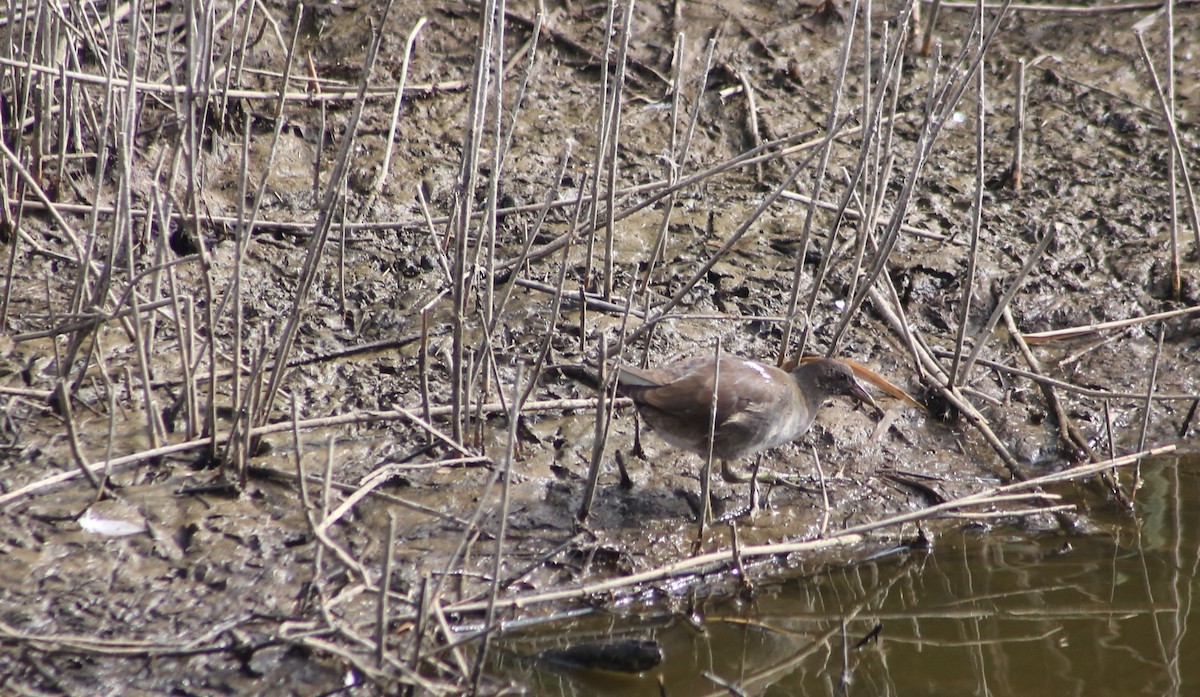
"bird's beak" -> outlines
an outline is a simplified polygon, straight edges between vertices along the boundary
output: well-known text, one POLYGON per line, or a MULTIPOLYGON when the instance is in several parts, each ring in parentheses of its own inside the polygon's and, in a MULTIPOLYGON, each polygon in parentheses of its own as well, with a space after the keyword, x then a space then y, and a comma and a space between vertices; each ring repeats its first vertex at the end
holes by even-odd
POLYGON ((883 410, 875 403, 873 399, 856 380, 851 387, 851 396, 857 400, 870 406, 878 413, 882 413, 883 410))

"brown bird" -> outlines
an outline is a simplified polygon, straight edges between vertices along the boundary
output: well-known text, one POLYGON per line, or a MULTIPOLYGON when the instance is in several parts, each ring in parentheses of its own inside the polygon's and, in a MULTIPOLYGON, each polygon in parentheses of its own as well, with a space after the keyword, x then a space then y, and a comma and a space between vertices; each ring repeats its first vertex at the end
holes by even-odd
POLYGON ((804 363, 790 372, 756 361, 730 356, 721 357, 719 366, 712 356, 694 358, 652 369, 643 369, 621 366, 616 375, 618 393, 631 398, 645 421, 668 443, 706 456, 708 451, 711 414, 714 397, 716 402, 715 426, 712 430, 712 457, 722 460, 722 476, 726 481, 738 483, 748 481, 730 469, 729 461, 754 454, 797 439, 807 432, 826 399, 840 395, 851 397, 877 408, 873 400, 857 382, 852 371, 846 364, 830 359, 820 359, 804 363))

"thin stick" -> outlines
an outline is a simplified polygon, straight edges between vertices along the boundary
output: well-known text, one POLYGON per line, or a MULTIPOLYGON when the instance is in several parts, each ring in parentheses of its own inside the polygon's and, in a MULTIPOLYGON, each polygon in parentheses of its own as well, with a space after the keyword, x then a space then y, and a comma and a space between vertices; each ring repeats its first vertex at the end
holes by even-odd
POLYGON ((707 451, 700 475, 701 488, 700 493, 701 498, 697 536, 697 544, 701 543, 705 533, 706 527, 712 516, 711 503, 711 475, 718 415, 721 357, 722 359, 722 339, 718 336, 716 342, 714 353, 713 385, 710 397, 711 401, 709 412, 707 451))
MULTIPOLYGON (((933 0, 930 8, 923 41, 921 47, 920 52, 923 57, 928 57, 931 51, 933 40, 933 36, 935 29, 938 16, 943 3, 939 0, 933 0)), ((976 7, 973 4, 972 8, 976 7)))
POLYGON ((1045 251, 1053 240, 1057 229, 1057 225, 1050 225, 1046 232, 1030 254, 1025 263, 997 302, 997 306, 983 328, 975 336, 972 350, 963 364, 959 383, 965 383, 976 361, 1009 304, 1023 285, 1026 278, 1041 258, 1045 251))
MULTIPOLYGON (((525 390, 520 397, 521 404, 527 401, 532 391, 537 384, 545 361, 552 347, 553 339, 557 333, 557 325, 564 295, 569 255, 572 245, 569 243, 563 247, 563 252, 559 262, 559 269, 555 287, 552 292, 552 303, 548 316, 546 333, 534 364, 531 377, 525 390)), ((577 225, 583 208, 582 201, 583 186, 581 182, 579 202, 575 209, 571 227, 577 225)))
POLYGON ((1113 329, 1122 329, 1143 324, 1181 317, 1200 312, 1200 305, 1163 312, 1133 318, 1096 323, 1069 328, 1024 334, 1027 341, 1036 344, 1061 339, 1068 339, 1092 333, 1096 333, 1113 329))
MULTIPOLYGON (((485 627, 495 627, 496 603, 500 589, 501 570, 504 558, 511 498, 511 486, 518 427, 520 420, 520 409, 521 395, 525 393, 522 384, 524 371, 522 366, 518 364, 511 391, 511 403, 512 409, 509 414, 508 432, 504 458, 500 465, 504 472, 501 484, 501 502, 497 513, 499 529, 496 534, 496 540, 491 569, 491 581, 488 596, 488 608, 485 612, 485 627)), ((476 656, 474 682, 478 686, 488 654, 492 632, 486 632, 476 656)))
MULTIPOLYGON (((419 342, 418 363, 418 369, 420 381, 420 405, 426 421, 431 421, 431 407, 429 371, 429 349, 428 345, 429 333, 429 309, 423 309, 421 313, 421 338, 419 342)), ((432 434, 426 433, 426 443, 432 443, 432 434)))
MULTIPOLYGON (((848 528, 831 537, 797 540, 742 547, 741 554, 744 560, 787 554, 810 553, 861 543, 866 534, 916 521, 935 518, 944 513, 975 506, 986 507, 998 500, 1011 501, 1010 494, 1021 494, 1029 500, 1042 500, 1047 496, 1033 491, 1048 484, 1082 479, 1107 469, 1127 467, 1144 458, 1165 455, 1175 451, 1175 446, 1168 445, 1102 462, 1075 467, 1023 481, 987 488, 969 495, 922 509, 903 513, 848 528)), ((728 567, 732 560, 731 549, 722 549, 621 577, 582 584, 575 586, 504 598, 497 601, 496 608, 527 608, 537 605, 566 600, 582 600, 682 575, 718 572, 728 567)), ((457 613, 476 612, 486 609, 486 601, 473 600, 449 606, 445 610, 457 613)))
POLYGON ((1026 122, 1026 63, 1024 59, 1019 59, 1017 64, 1016 79, 1016 101, 1015 128, 1013 136, 1013 159, 1011 167, 1011 184, 1013 189, 1019 192, 1022 188, 1023 156, 1024 133, 1026 122))
MULTIPOLYGON (((1052 385, 1041 382, 1040 386, 1047 403, 1055 415, 1055 421, 1058 425, 1059 437, 1065 447, 1072 451, 1079 450, 1086 453, 1091 462, 1096 462, 1102 459, 1091 446, 1088 440, 1079 430, 1067 412, 1052 385)), ((1004 309, 1004 319, 1011 337, 1033 373, 1040 375, 1044 372, 1039 361, 1035 357, 1017 326, 1009 308, 1004 309)), ((1110 471, 1100 475, 1108 493, 1128 508, 1130 502, 1117 485, 1110 471)))
MULTIPOLYGON (((510 279, 504 283, 498 300, 493 301, 495 308, 490 317, 484 317, 489 332, 494 332, 506 309, 514 287, 520 280, 521 267, 525 265, 530 250, 549 212, 551 203, 555 200, 572 156, 572 148, 569 142, 564 149, 552 183, 546 193, 544 206, 540 211, 532 229, 527 233, 525 242, 517 256, 517 263, 512 267, 510 279)), ((496 274, 490 274, 494 280, 496 274)))
POLYGON ((980 70, 977 76, 977 93, 975 137, 975 187, 970 219, 970 239, 966 273, 962 283, 962 299, 955 336, 954 357, 947 376, 947 387, 952 388, 966 384, 966 375, 959 370, 966 329, 973 297, 974 283, 976 275, 985 186, 985 161, 986 107, 985 72, 980 70))
POLYGON ((617 380, 613 380, 613 387, 609 388, 607 374, 607 341, 598 341, 599 359, 599 387, 596 400, 593 448, 582 501, 576 517, 579 522, 585 522, 589 515, 594 499, 608 432, 608 422, 607 415, 609 411, 608 402, 610 389, 615 389, 617 380))
MULTIPOLYGON (((275 353, 275 363, 261 402, 256 407, 252 422, 256 426, 266 423, 283 378, 286 364, 298 331, 302 311, 307 305, 308 297, 320 266, 321 255, 331 227, 335 208, 334 199, 339 189, 338 185, 346 174, 350 154, 365 103, 364 96, 383 36, 380 30, 373 32, 360 83, 359 97, 346 127, 346 131, 324 196, 320 205, 316 233, 310 240, 305 261, 297 284, 290 315, 283 329, 275 353)), ((381 14, 379 27, 383 26, 395 0, 388 0, 381 14)))
POLYGON ((821 465, 821 457, 815 446, 812 450, 812 465, 817 468, 817 480, 821 486, 821 527, 817 529, 817 537, 825 537, 829 532, 829 517, 834 512, 829 506, 829 487, 826 482, 826 476, 824 476, 824 469, 821 465))
MULTIPOLYGON (((610 58, 617 2, 608 2, 605 15, 604 44, 600 57, 600 72, 599 99, 601 106, 597 113, 596 132, 596 147, 592 165, 589 225, 581 292, 593 283, 593 267, 595 259, 595 236, 600 227, 599 217, 600 213, 599 203, 602 192, 600 188, 605 160, 609 150, 607 140, 610 133, 609 122, 611 118, 610 73, 610 58)), ((612 191, 602 193, 609 198, 611 207, 612 191)), ((581 317, 581 330, 585 327, 581 317)))
MULTIPOLYGON (((408 667, 411 672, 416 673, 421 662, 421 651, 428 627, 429 605, 429 575, 426 570, 420 576, 415 622, 412 629, 412 651, 409 658, 408 667)), ((405 693, 406 697, 412 697, 415 688, 410 686, 405 693)))
POLYGON ((72 455, 79 469, 86 477, 93 488, 100 490, 101 484, 93 470, 95 466, 89 464, 80 444, 71 404, 71 397, 68 391, 65 381, 60 380, 57 385, 56 400, 66 423, 72 455))
MULTIPOLYGON (((1116 13, 1154 11, 1162 9, 1164 4, 1163 0, 1158 0, 1149 2, 1131 3, 1116 5, 1092 6, 1045 4, 1023 4, 989 3, 984 5, 983 9, 991 11, 1010 7, 1013 12, 1061 14, 1084 16, 1102 15, 1116 13)), ((942 2, 941 7, 946 9, 961 10, 977 10, 977 3, 963 2, 942 2)), ((1198 0, 1175 0, 1176 4, 1181 5, 1196 4, 1198 0)))
MULTIPOLYGON (((1179 148, 1172 145, 1169 149, 1168 168, 1168 196, 1170 229, 1172 252, 1172 297, 1177 301, 1181 299, 1178 193, 1177 170, 1179 148)), ((1174 0, 1165 0, 1166 30, 1164 39, 1165 57, 1165 70, 1167 77, 1165 96, 1160 94, 1160 100, 1167 120, 1175 124, 1176 119, 1176 95, 1175 84, 1176 80, 1174 48, 1175 31, 1174 0)), ((1200 253, 1200 227, 1195 232, 1198 245, 1197 253, 1200 253)))
POLYGON ((1178 430, 1178 437, 1183 440, 1187 435, 1189 428, 1197 413, 1200 406, 1200 399, 1194 399, 1178 430))
MULTIPOLYGON (((1166 324, 1160 323, 1158 329, 1156 340, 1156 346, 1151 365, 1149 379, 1144 400, 1143 412, 1138 435, 1138 449, 1142 450, 1145 443, 1153 405, 1152 395, 1156 390, 1159 365, 1161 357, 1166 324)), ((1133 492, 1136 492, 1140 485, 1140 468, 1135 466, 1133 492)))
MULTIPOLYGON (((682 97, 682 65, 684 61, 684 34, 677 34, 671 60, 674 67, 671 108, 669 122, 669 138, 668 151, 670 155, 664 163, 667 181, 672 182, 677 181, 681 165, 681 156, 677 147, 679 110, 682 97)), ((648 314, 652 295, 648 291, 655 268, 665 252, 670 222, 675 208, 675 196, 672 194, 667 197, 663 207, 663 213, 640 286, 640 290, 643 294, 644 314, 648 314)), ((696 106, 698 112, 701 102, 698 98, 696 106)), ((708 77, 704 72, 703 77, 708 77)))
POLYGON ((614 250, 615 236, 615 193, 618 168, 618 158, 623 96, 628 60, 629 43, 632 32, 633 11, 635 4, 634 0, 627 0, 621 31, 621 36, 616 63, 616 72, 611 93, 611 104, 607 121, 606 190, 608 195, 607 218, 605 225, 605 244, 603 278, 603 295, 606 300, 611 300, 615 280, 614 276, 615 254, 614 250))
MULTIPOLYGON (((838 67, 827 114, 825 131, 826 136, 820 148, 812 190, 809 196, 812 202, 808 205, 802 229, 800 233, 793 268, 792 281, 785 315, 790 321, 784 325, 780 345, 778 363, 782 363, 785 356, 790 353, 790 345, 793 328, 792 321, 797 315, 799 296, 804 267, 816 212, 816 201, 820 200, 827 175, 835 137, 839 129, 841 102, 855 33, 854 29, 859 13, 859 0, 852 0, 839 58, 838 67)), ((806 323, 799 350, 803 352, 803 344, 810 326, 806 323)), ((800 173, 797 167, 787 185, 800 173)), ((819 291, 814 282, 812 297, 819 291)), ((806 320, 810 313, 805 311, 806 320)))
MULTIPOLYGON (((748 76, 741 70, 731 69, 735 77, 741 85, 746 99, 746 123, 745 127, 752 146, 759 147, 762 143, 761 129, 759 124, 758 107, 755 90, 748 76)), ((763 165, 759 162, 755 167, 755 179, 760 185, 763 181, 763 165)))
POLYGON ((470 271, 468 267, 468 237, 476 193, 481 145, 484 134, 484 122, 488 97, 486 87, 491 69, 492 49, 492 34, 495 29, 497 8, 494 0, 487 0, 481 9, 468 108, 468 123, 465 131, 458 177, 459 181, 453 212, 447 222, 447 233, 454 241, 452 292, 453 317, 452 321, 451 392, 453 411, 452 433, 456 441, 463 441, 466 436, 469 402, 467 398, 468 384, 467 348, 465 342, 470 271))
MULTIPOLYGON (((1200 250, 1200 213, 1188 169, 1186 156, 1182 148, 1174 116, 1173 105, 1169 102, 1153 64, 1141 32, 1136 30, 1135 34, 1143 60, 1151 77, 1157 95, 1159 99, 1160 113, 1164 119, 1168 132, 1168 139, 1172 155, 1171 163, 1178 162, 1182 174, 1188 208, 1198 250, 1200 250)), ((1174 256, 1178 254, 1177 225, 1173 223, 1172 253, 1175 265, 1172 270, 1173 275, 1172 280, 1174 297, 1179 298, 1178 260, 1174 256)), ((1174 175, 1169 180, 1172 186, 1170 191, 1172 211, 1177 207, 1174 186, 1174 175)), ((1174 174, 1176 169, 1173 165, 1169 173, 1174 174)), ((1173 84, 1174 75, 1170 76, 1173 84)))
MULTIPOLYGON (((378 592, 376 624, 376 668, 383 669, 386 652, 386 642, 388 634, 388 596, 390 591, 394 560, 394 551, 397 533, 397 522, 395 514, 389 514, 387 533, 385 539, 384 562, 378 592)), ((415 643, 420 644, 419 635, 415 635, 415 643)))
MULTIPOLYGON (((480 251, 484 253, 482 281, 483 285, 481 303, 482 325, 488 328, 481 338, 487 345, 481 352, 484 356, 478 400, 483 401, 490 397, 492 373, 485 367, 494 366, 495 357, 490 347, 490 335, 494 326, 494 317, 498 314, 495 299, 497 231, 500 179, 503 174, 504 141, 503 122, 506 71, 504 67, 506 22, 499 18, 488 20, 494 23, 488 38, 491 43, 489 50, 494 54, 491 63, 492 73, 487 83, 491 93, 485 99, 491 111, 485 114, 488 124, 485 128, 491 135, 486 187, 485 210, 482 227, 477 234, 479 239, 475 246, 476 254, 471 266, 479 268, 480 251)), ((519 105, 513 104, 513 119, 519 114, 519 105)), ((551 186, 556 188, 561 180, 560 176, 551 186)), ((478 678, 474 683, 478 689, 478 678)), ((466 196, 469 202, 472 196, 466 196)))
POLYGON ((396 133, 403 103, 404 90, 408 79, 410 63, 418 34, 427 22, 427 18, 423 16, 417 20, 407 37, 401 71, 401 76, 395 92, 384 155, 377 178, 372 186, 372 191, 381 190, 384 179, 390 176, 390 166, 395 140, 396 133))

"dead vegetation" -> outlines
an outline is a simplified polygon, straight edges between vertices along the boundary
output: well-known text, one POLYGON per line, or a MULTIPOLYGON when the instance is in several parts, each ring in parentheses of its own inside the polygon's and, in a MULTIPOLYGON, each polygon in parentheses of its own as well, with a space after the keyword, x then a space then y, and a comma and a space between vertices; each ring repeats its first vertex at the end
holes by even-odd
POLYGON ((487 650, 497 630, 595 603, 777 573, 788 559, 840 560, 964 517, 1087 531, 1077 504, 1135 508, 1140 457, 1168 451, 1195 429, 1199 227, 1190 172, 1196 157, 1196 77, 1172 81, 1175 23, 1197 30, 1195 6, 1106 8, 1139 29, 1097 38, 1088 16, 945 4, 935 24, 927 6, 859 3, 780 19, 775 3, 690 5, 501 6, 491 2, 287 9, 282 5, 9 5, 1 29, 5 278, 0 320, 6 446, 0 468, 3 574, 0 672, 30 689, 86 692, 102 682, 158 690, 336 689, 346 680, 382 690, 499 691, 487 650), (546 369, 553 364, 657 361, 679 352, 712 352, 718 339, 725 351, 774 359, 813 353, 854 359, 918 396, 927 413, 895 400, 882 418, 838 408, 791 482, 772 491, 773 519, 695 528, 682 492, 698 492, 699 464, 651 442, 653 460, 635 468, 636 491, 620 491, 610 463, 628 451, 630 430, 622 401, 581 391, 546 369))

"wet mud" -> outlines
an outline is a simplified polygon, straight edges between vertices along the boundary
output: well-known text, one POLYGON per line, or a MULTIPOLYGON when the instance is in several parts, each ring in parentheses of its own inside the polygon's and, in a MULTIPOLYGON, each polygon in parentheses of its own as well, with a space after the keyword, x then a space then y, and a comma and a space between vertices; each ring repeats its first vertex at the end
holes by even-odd
MULTIPOLYGON (((217 30, 215 46, 236 46, 234 29, 250 29, 239 86, 249 94, 191 110, 145 92, 135 124, 128 182, 134 209, 198 215, 199 224, 135 217, 136 243, 121 251, 110 214, 89 239, 115 271, 113 288, 79 301, 71 240, 43 207, 30 205, 6 232, 6 322, 0 335, 0 396, 5 401, 0 476, 0 676, 37 693, 323 694, 355 681, 361 691, 416 684, 419 691, 469 692, 476 645, 455 642, 485 627, 490 594, 502 599, 491 621, 517 624, 578 609, 652 598, 682 610, 690 597, 745 592, 745 583, 845 564, 897 545, 921 545, 967 522, 950 516, 893 525, 838 544, 618 582, 717 550, 810 540, 953 500, 1014 477, 989 441, 917 372, 910 339, 950 365, 968 287, 967 344, 984 343, 963 390, 1027 477, 1087 461, 1085 449, 1064 444, 1064 428, 1041 386, 1009 368, 1030 370, 1005 322, 982 333, 1008 290, 1017 331, 1032 334, 1200 306, 1200 243, 1180 198, 1179 293, 1172 287, 1168 134, 1130 27, 1146 13, 1083 16, 1015 11, 1004 20, 982 63, 987 88, 983 204, 974 278, 967 276, 975 186, 975 92, 956 105, 922 167, 887 267, 835 348, 924 402, 925 411, 874 391, 882 413, 833 399, 804 439, 769 452, 761 470, 785 481, 764 487, 766 510, 746 519, 747 487, 712 479, 716 523, 696 538, 702 458, 668 446, 619 403, 607 429, 595 502, 585 523, 577 521, 597 434, 593 391, 552 370, 532 371, 545 339, 548 365, 596 363, 599 345, 646 322, 610 308, 652 312, 675 295, 812 149, 711 175, 616 222, 611 297, 603 301, 605 236, 577 235, 576 202, 592 194, 604 80, 605 5, 553 2, 527 75, 534 3, 512 3, 503 41, 507 58, 525 53, 505 71, 503 127, 513 132, 500 165, 494 238, 481 223, 470 227, 468 317, 454 317, 452 219, 458 202, 479 20, 475 3, 398 3, 388 17, 344 183, 329 182, 379 13, 370 3, 313 8, 300 26, 296 91, 347 92, 347 99, 289 100, 270 163, 277 90, 295 20, 278 4, 217 30), (230 375, 269 359, 293 306, 323 192, 334 186, 335 221, 301 319, 281 391, 241 479, 227 449, 196 446, 212 430, 227 437, 238 416, 230 375), (456 440, 451 422, 456 321, 473 361, 464 427, 456 440), (1027 62, 1022 188, 1011 185, 1017 61, 1027 62), (380 179, 408 34, 423 16, 387 173, 380 179), (266 175, 258 225, 239 258, 238 214, 266 175), (375 661, 379 590, 390 548, 387 660, 375 661), (181 113, 210 118, 197 149, 183 147, 181 113), (113 462, 102 496, 79 472, 80 463, 113 462), (117 302, 131 285, 140 295, 141 336, 117 302), (245 322, 235 326, 225 303, 238 269, 245 322), (518 379, 530 396, 515 428, 506 417, 518 379), (211 338, 218 377, 211 416, 205 404, 211 338), (552 291, 565 263, 568 293, 557 313, 552 291), (634 486, 622 487, 614 457, 627 463, 634 486), (178 258, 169 275, 137 275, 178 258), (182 443, 180 450, 138 458, 155 447, 182 443), (665 223, 663 258, 650 263, 665 223), (194 181, 178 162, 194 155, 194 181), (367 481, 371 491, 338 510, 367 481), (333 419, 290 428, 291 419, 333 419), (888 319, 899 312, 908 338, 888 319)), ((632 18, 613 199, 622 211, 663 188, 663 181, 707 170, 767 141, 825 129, 848 17, 765 1, 730 4, 638 4, 632 18), (673 37, 682 32, 680 117, 671 132, 673 37), (696 91, 708 39, 720 30, 705 91, 696 91), (695 113, 686 160, 674 158, 695 113)), ((917 154, 931 77, 963 69, 972 12, 946 8, 939 21, 940 60, 907 50, 888 155, 893 170, 877 231, 856 222, 817 208, 808 248, 799 246, 808 206, 790 194, 777 200, 653 328, 623 348, 629 363, 724 351, 774 362, 779 353, 798 257, 805 299, 820 268, 829 272, 791 338, 813 354, 828 352, 862 273, 853 252, 860 244, 869 266, 917 154)), ((1080 388, 1056 394, 1073 425, 1101 458, 1167 443, 1193 448, 1199 425, 1187 419, 1200 388, 1200 313, 1031 344, 1047 376, 1080 388)), ((119 205, 116 167, 95 182, 93 156, 70 160, 56 195, 76 232, 88 231, 90 204, 119 205)), ((1193 46, 1176 48, 1178 141, 1190 164, 1199 160, 1200 71, 1193 46)), ((1060 486, 1078 531, 1089 531, 1088 509, 1122 506, 1095 482, 1060 486)), ((845 134, 833 146, 822 201, 838 202, 861 143, 845 134)), ((1063 519, 1028 511, 968 523, 1060 532, 1063 519)), ((855 47, 840 115, 861 123, 863 53, 855 47)), ((6 113, 5 143, 26 155, 38 129, 12 130, 6 113)), ((1200 11, 1178 8, 1176 38, 1200 32, 1200 11)), ((817 176, 811 163, 787 191, 807 197, 817 176)), ((901 7, 875 5, 874 40, 901 7)), ((476 207, 486 208, 489 165, 481 166, 476 207)), ((483 676, 482 692, 511 688, 502 677, 483 676)), ((166 74, 160 51, 145 56, 152 74, 166 74)), ((86 70, 104 74, 94 55, 79 49, 86 70)))

